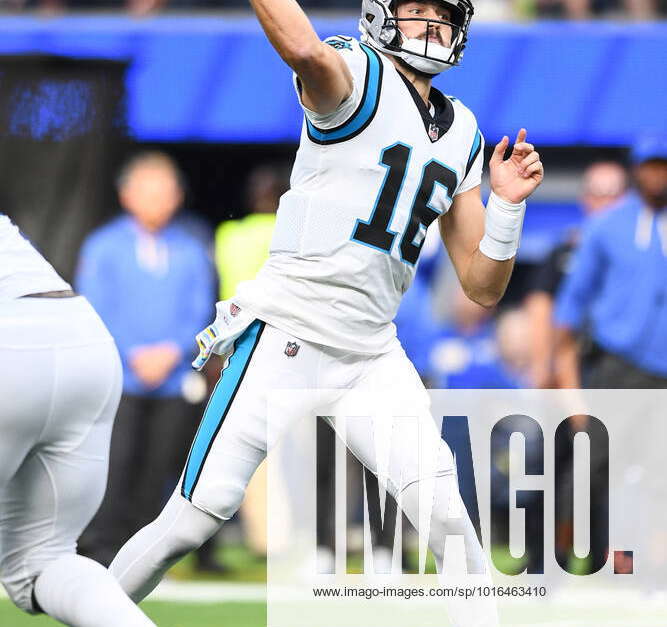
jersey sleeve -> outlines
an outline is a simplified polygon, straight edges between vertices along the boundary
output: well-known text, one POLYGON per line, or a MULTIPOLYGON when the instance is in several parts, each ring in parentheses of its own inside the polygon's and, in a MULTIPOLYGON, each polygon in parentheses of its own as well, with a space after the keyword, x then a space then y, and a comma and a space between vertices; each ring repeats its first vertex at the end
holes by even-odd
POLYGON ((485 141, 478 127, 474 127, 476 128, 474 136, 472 140, 465 173, 464 177, 457 189, 455 195, 468 191, 481 184, 484 155, 484 149, 485 141))
POLYGON ((302 91, 300 81, 297 75, 292 76, 299 101, 310 124, 318 130, 327 131, 341 126, 351 119, 358 111, 364 99, 366 90, 368 86, 367 76, 369 72, 370 61, 368 53, 365 53, 360 44, 352 37, 337 36, 328 38, 323 42, 334 48, 341 56, 350 70, 353 80, 353 90, 349 97, 345 100, 333 111, 325 115, 311 110, 304 105, 302 99, 302 91))

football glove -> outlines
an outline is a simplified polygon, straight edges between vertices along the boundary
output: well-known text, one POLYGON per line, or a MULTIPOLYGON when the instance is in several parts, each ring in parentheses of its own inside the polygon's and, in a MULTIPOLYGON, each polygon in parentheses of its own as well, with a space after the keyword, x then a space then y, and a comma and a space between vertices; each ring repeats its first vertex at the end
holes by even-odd
POLYGON ((213 323, 197 334, 196 339, 199 349, 199 354, 192 363, 192 367, 197 370, 201 370, 207 362, 212 354, 227 356, 233 349, 233 343, 246 329, 253 322, 254 318, 250 313, 244 311, 237 305, 230 300, 216 303, 216 317, 213 323))

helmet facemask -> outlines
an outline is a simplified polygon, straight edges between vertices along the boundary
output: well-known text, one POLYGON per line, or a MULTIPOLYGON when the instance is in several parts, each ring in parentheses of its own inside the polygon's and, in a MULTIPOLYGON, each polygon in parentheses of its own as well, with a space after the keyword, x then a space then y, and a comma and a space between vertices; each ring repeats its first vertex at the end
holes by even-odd
POLYGON ((450 11, 450 20, 444 20, 420 17, 396 17, 395 13, 398 3, 386 0, 362 0, 362 16, 360 27, 365 40, 376 48, 400 58, 411 67, 421 73, 429 75, 435 75, 458 64, 463 54, 467 37, 467 32, 473 12, 471 0, 441 0, 442 4, 450 11), (424 31, 425 39, 408 38, 401 29, 401 24, 408 22, 424 22, 424 31), (444 41, 440 45, 429 40, 428 31, 438 32, 437 24, 447 26, 451 31, 451 42, 444 41))

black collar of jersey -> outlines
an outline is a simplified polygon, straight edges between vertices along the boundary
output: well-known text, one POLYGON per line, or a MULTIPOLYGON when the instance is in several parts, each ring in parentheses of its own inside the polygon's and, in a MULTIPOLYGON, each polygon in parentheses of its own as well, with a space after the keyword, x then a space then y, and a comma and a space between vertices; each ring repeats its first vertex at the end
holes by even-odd
POLYGON ((427 134, 432 143, 438 141, 452 126, 454 119, 454 109, 451 101, 447 98, 435 87, 431 87, 429 97, 429 101, 433 104, 436 115, 432 116, 428 108, 414 86, 406 77, 403 73, 397 70, 398 73, 408 89, 420 114, 427 134))

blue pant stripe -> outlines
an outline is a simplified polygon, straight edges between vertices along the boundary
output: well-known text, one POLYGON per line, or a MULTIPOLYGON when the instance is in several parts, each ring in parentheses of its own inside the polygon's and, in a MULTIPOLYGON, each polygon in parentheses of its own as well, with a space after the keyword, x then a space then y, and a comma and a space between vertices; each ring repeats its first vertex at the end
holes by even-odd
POLYGON ((243 379, 253 353, 258 343, 265 324, 259 320, 255 320, 238 339, 235 344, 235 348, 226 368, 222 371, 221 376, 210 398, 197 433, 193 442, 186 465, 181 492, 186 499, 191 500, 205 462, 210 450, 243 379))

